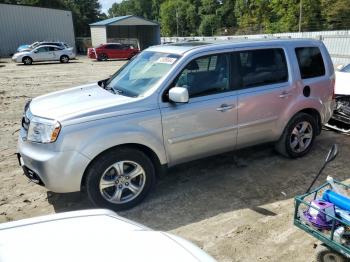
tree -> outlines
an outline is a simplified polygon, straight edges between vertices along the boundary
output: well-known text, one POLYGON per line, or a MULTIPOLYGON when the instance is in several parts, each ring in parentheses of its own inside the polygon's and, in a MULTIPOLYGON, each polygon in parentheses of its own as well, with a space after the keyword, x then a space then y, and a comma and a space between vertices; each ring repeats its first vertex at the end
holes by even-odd
POLYGON ((199 28, 199 32, 201 35, 208 36, 213 36, 216 32, 219 27, 219 24, 220 22, 217 16, 215 15, 204 15, 203 17, 202 15, 202 20, 199 28))
POLYGON ((234 12, 235 6, 235 0, 223 0, 221 5, 218 8, 216 13, 221 19, 221 25, 225 27, 233 27, 237 25, 236 17, 234 12))
POLYGON ((269 25, 270 21, 271 11, 269 5, 270 0, 237 0, 235 6, 235 12, 239 29, 238 32, 241 33, 245 33, 249 34, 254 33, 260 33, 264 32, 269 25))
POLYGON ((160 18, 162 34, 165 36, 175 36, 173 35, 182 36, 188 36, 194 33, 198 25, 196 23, 196 18, 195 7, 187 0, 168 0, 161 5, 160 12, 160 18))
POLYGON ((350 7, 349 0, 321 0, 321 13, 322 15, 324 28, 328 30, 334 30, 349 29, 350 27, 350 7))

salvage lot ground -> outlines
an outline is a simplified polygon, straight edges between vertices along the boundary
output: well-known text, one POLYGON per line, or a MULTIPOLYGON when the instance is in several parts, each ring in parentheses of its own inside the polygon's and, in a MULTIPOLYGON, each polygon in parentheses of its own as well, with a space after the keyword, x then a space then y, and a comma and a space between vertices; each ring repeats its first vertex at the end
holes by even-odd
MULTIPOLYGON (((332 143, 340 143, 340 153, 336 161, 326 170, 338 179, 343 180, 349 176, 348 163, 350 154, 349 137, 325 130, 317 139, 313 151, 307 156, 298 160, 285 159, 274 152, 272 145, 265 145, 229 153, 182 165, 172 169, 159 182, 156 190, 144 203, 133 209, 119 214, 130 219, 135 220, 152 228, 172 232, 192 241, 220 261, 312 261, 316 241, 292 225, 293 197, 304 192, 323 161, 326 152, 332 143)), ((0 61, 0 222, 65 211, 82 209, 92 207, 80 193, 64 194, 57 194, 47 191, 43 188, 27 181, 18 165, 15 154, 18 131, 24 103, 28 99, 45 93, 95 81, 106 78, 123 65, 124 61, 95 62, 79 56, 79 59, 68 64, 48 63, 30 66, 16 65, 7 60, 0 61)), ((325 180, 324 174, 319 183, 325 180)))

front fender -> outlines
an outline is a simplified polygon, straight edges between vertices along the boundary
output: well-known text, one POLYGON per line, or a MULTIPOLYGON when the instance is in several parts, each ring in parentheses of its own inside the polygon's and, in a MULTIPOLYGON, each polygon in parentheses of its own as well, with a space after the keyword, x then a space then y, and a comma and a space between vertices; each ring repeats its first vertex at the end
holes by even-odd
POLYGON ((123 116, 114 117, 63 127, 58 141, 60 145, 58 150, 62 151, 74 149, 90 159, 94 159, 98 155, 104 151, 113 147, 125 144, 137 144, 148 147, 150 149, 157 155, 161 164, 166 164, 167 162, 163 141, 161 119, 159 110, 152 110, 123 116))

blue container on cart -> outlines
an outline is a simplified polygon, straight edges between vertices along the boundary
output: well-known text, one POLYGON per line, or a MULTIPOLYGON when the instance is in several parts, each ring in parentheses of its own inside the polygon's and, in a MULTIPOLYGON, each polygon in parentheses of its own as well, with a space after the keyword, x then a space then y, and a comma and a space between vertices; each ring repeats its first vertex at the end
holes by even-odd
POLYGON ((339 194, 329 189, 324 192, 322 197, 324 201, 326 201, 332 203, 337 207, 344 210, 349 211, 350 211, 350 198, 347 197, 339 194))

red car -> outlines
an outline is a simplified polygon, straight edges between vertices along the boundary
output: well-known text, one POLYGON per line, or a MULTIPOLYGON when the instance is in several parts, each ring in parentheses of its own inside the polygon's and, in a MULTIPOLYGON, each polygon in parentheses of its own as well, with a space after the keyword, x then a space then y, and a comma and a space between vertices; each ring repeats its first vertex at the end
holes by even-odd
POLYGON ((130 59, 138 53, 140 52, 139 49, 133 47, 129 45, 117 43, 110 43, 106 44, 102 44, 99 46, 95 48, 88 48, 88 57, 92 59, 96 59, 100 61, 102 60, 115 59, 130 59))

